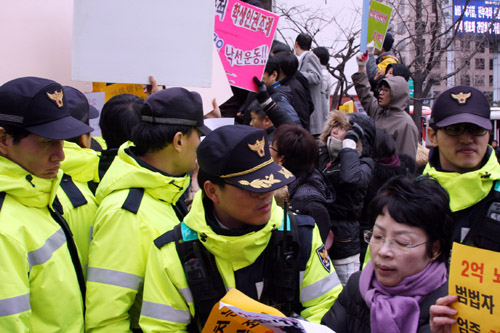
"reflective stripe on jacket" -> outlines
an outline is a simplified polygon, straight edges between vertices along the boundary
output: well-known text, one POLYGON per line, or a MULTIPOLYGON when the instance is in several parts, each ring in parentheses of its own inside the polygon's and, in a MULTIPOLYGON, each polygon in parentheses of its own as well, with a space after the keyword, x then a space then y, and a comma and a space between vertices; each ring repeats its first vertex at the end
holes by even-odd
MULTIPOLYGON (((170 331, 185 332, 194 314, 194 306, 192 296, 187 283, 182 265, 176 251, 175 243, 171 242, 161 248, 151 247, 145 279, 143 308, 141 313, 140 326, 146 332, 170 331)), ((270 221, 261 229, 238 237, 218 235, 206 223, 201 191, 195 195, 191 210, 184 220, 185 224, 200 235, 205 233, 203 244, 215 257, 216 263, 225 285, 226 289, 235 288, 235 271, 251 265, 261 254, 267 246, 271 236, 272 229, 281 227, 284 212, 273 202, 270 221)), ((342 288, 337 276, 328 260, 324 259, 329 265, 330 271, 325 268, 318 250, 323 246, 317 226, 314 226, 311 253, 305 271, 300 272, 300 300, 304 308, 300 315, 310 321, 319 323, 324 314, 332 305, 342 288)))
POLYGON ((49 203, 53 202, 62 174, 62 170, 54 179, 44 179, 33 176, 21 167, 7 159, 0 157, 0 192, 6 193, 0 212, 0 255, 1 259, 0 280, 2 284, 0 291, 0 332, 83 332, 83 301, 76 274, 68 248, 64 232, 50 214, 48 208, 49 203))
POLYGON ((93 238, 90 246, 87 282, 86 313, 86 329, 91 332, 129 332, 131 328, 137 328, 142 300, 142 287, 148 253, 154 239, 175 226, 179 221, 172 207, 189 185, 189 174, 182 177, 172 177, 144 168, 130 155, 125 151, 127 144, 121 147, 108 172, 99 185, 96 195, 99 204, 93 231, 93 238), (142 198, 131 200, 137 204, 137 212, 132 212, 122 207, 133 187, 144 189, 142 198))

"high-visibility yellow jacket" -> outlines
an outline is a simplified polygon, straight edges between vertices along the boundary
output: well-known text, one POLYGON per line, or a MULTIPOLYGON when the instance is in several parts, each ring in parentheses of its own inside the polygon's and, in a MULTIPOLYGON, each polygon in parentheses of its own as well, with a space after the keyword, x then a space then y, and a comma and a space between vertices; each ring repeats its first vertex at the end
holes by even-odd
POLYGON ((84 274, 86 274, 86 268, 88 261, 88 251, 96 212, 98 207, 97 202, 93 194, 88 185, 88 183, 96 180, 99 157, 98 153, 92 150, 80 148, 77 144, 65 141, 64 146, 65 159, 61 165, 64 175, 59 187, 57 195, 63 207, 63 216, 67 222, 73 234, 74 239, 80 254, 80 259, 84 274))
MULTIPOLYGON (((175 242, 170 242, 159 249, 155 246, 151 247, 146 274, 140 325, 144 332, 186 332, 189 323, 194 315, 194 305, 192 295, 187 283, 183 267, 176 250, 175 242)), ((195 196, 191 209, 183 221, 189 228, 204 236, 203 244, 209 252, 213 254, 226 289, 236 288, 235 271, 252 265, 268 245, 272 229, 281 227, 284 212, 273 201, 270 220, 262 229, 240 236, 227 236, 216 234, 210 226, 206 223, 204 206, 202 202, 202 194, 200 190, 195 196)), ((343 288, 330 262, 319 254, 323 246, 318 227, 314 226, 312 234, 312 243, 311 252, 304 272, 300 272, 300 301, 305 309, 299 314, 307 320, 318 323, 334 302, 343 288)))
POLYGON ((189 174, 182 177, 172 177, 158 171, 153 171, 143 166, 128 153, 127 144, 124 144, 120 149, 110 168, 97 189, 96 196, 99 206, 94 224, 93 237, 90 247, 87 279, 86 316, 86 329, 91 332, 128 332, 132 328, 137 328, 142 298, 142 289, 148 253, 154 239, 175 226, 179 221, 172 206, 174 205, 189 185, 190 179, 189 174))
POLYGON ((84 325, 83 300, 63 229, 51 216, 48 207, 54 200, 63 172, 59 171, 58 176, 51 179, 43 179, 32 175, 17 164, 0 156, 0 192, 6 192, 0 211, 0 332, 83 332, 84 325))

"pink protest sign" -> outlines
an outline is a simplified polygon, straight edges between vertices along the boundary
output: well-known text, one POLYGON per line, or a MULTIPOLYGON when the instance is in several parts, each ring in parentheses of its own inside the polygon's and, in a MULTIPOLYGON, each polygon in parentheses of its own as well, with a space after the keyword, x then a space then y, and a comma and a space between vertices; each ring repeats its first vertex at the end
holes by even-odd
POLYGON ((256 91, 257 87, 253 81, 254 76, 261 78, 269 55, 270 49, 278 21, 278 16, 272 13, 237 0, 216 0, 215 3, 216 10, 214 40, 225 71, 230 84, 247 90, 256 91))

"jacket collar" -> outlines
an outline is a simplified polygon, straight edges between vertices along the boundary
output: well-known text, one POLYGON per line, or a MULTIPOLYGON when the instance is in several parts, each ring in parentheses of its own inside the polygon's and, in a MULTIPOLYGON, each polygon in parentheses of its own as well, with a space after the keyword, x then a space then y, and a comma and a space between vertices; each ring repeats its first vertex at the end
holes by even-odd
POLYGON ((221 261, 231 264, 234 271, 238 270, 251 264, 257 259, 267 246, 271 236, 272 230, 280 228, 283 220, 283 211, 279 208, 274 200, 272 206, 270 219, 266 225, 259 230, 249 232, 239 236, 229 236, 217 234, 207 223, 205 219, 205 208, 203 204, 202 191, 198 191, 196 194, 192 204, 191 210, 185 218, 184 222, 188 227, 197 232, 199 236, 204 234, 203 238, 204 240, 203 245, 221 261))
POLYGON ((61 169, 67 174, 71 176, 73 180, 84 183, 91 181, 99 182, 98 172, 99 158, 99 153, 91 149, 82 148, 75 143, 64 141, 64 147, 65 159, 61 164, 61 169))
POLYGON ((26 206, 39 208, 51 206, 55 198, 59 184, 63 174, 62 170, 59 171, 56 177, 50 179, 40 178, 30 174, 30 173, 17 164, 4 157, 0 157, 0 191, 5 192, 22 204, 26 206))
POLYGON ((143 188, 147 194, 158 200, 164 201, 168 203, 175 204, 190 185, 190 175, 186 174, 178 177, 167 175, 141 165, 134 157, 127 153, 126 149, 128 148, 129 144, 124 144, 119 150, 117 156, 112 163, 107 173, 100 183, 96 192, 96 198, 99 203, 109 194, 115 191, 133 188, 143 188))
POLYGON ((452 213, 472 206, 484 199, 490 192, 495 181, 500 179, 500 166, 497 160, 496 155, 491 153, 491 148, 488 147, 487 153, 489 156, 483 166, 477 170, 460 174, 456 172, 443 171, 435 161, 439 154, 438 148, 434 147, 431 152, 430 161, 426 166, 423 173, 428 174, 438 180, 441 186, 447 190, 450 197, 450 208, 452 213))

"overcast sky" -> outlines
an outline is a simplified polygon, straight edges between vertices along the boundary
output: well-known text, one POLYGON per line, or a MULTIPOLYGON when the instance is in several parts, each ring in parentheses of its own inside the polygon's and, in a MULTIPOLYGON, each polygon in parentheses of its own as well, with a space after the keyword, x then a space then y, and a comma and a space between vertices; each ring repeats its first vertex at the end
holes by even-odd
MULTIPOLYGON (((355 29, 359 30, 361 27, 361 13, 363 2, 362 0, 275 0, 275 3, 281 6, 291 7, 295 5, 303 6, 304 12, 306 9, 319 10, 327 17, 335 17, 339 24, 346 29, 355 29)), ((316 38, 316 39, 322 46, 333 47, 334 50, 342 48, 346 40, 345 36, 335 23, 321 29, 316 38)), ((348 64, 346 71, 348 77, 358 69, 355 61, 353 58, 348 64)), ((297 33, 289 31, 287 38, 289 40, 294 40, 297 33)), ((287 23, 280 19, 278 26, 280 28, 285 28, 287 23)), ((330 63, 334 65, 333 58, 330 63)), ((276 39, 282 39, 279 35, 276 39)), ((356 42, 359 43, 359 36, 356 42)))

